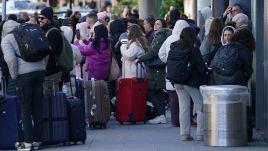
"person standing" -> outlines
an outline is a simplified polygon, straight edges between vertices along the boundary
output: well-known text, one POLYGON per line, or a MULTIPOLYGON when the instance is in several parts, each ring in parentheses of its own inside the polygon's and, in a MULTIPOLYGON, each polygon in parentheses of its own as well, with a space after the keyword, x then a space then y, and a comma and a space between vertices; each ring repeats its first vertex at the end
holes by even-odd
POLYGON ((16 144, 17 150, 22 151, 29 151, 33 149, 33 148, 38 149, 42 141, 42 107, 43 89, 43 85, 45 74, 45 70, 46 68, 45 63, 45 59, 35 62, 28 62, 17 56, 20 56, 20 51, 16 40, 12 31, 19 25, 16 21, 9 20, 4 23, 3 28, 1 45, 2 51, 3 49, 4 58, 7 63, 12 80, 13 79, 17 79, 17 84, 16 89, 17 93, 17 97, 20 102, 21 115, 24 132, 24 143, 16 144))
MULTIPOLYGON (((163 89, 165 89, 165 76, 166 74, 165 69, 165 65, 164 65, 157 67, 153 67, 147 66, 148 84, 148 93, 147 97, 150 102, 154 105, 155 111, 155 115, 152 120, 151 118, 148 122, 151 124, 164 124, 166 123, 165 110, 165 99, 163 89)), ((143 62, 145 63, 152 60, 159 59, 158 54, 160 48, 166 39, 167 37, 171 35, 171 30, 166 28, 166 22, 162 19, 157 19, 154 26, 154 37, 150 46, 148 50, 145 54, 141 56, 136 59, 136 62, 143 62)))
MULTIPOLYGON (((185 141, 189 141, 194 140, 190 134, 191 123, 190 120, 190 106, 191 98, 193 100, 197 115, 197 123, 196 136, 196 140, 201 141, 203 140, 203 115, 202 111, 203 103, 201 94, 199 90, 199 86, 207 83, 206 78, 207 69, 199 49, 194 46, 196 39, 196 34, 194 29, 190 27, 186 27, 181 31, 180 39, 176 42, 172 43, 170 52, 188 52, 188 60, 190 63, 190 70, 189 77, 183 81, 178 82, 176 81, 171 81, 174 85, 174 87, 178 96, 179 103, 180 121, 180 140, 185 141)), ((176 68, 176 70, 182 71, 184 69, 176 68)), ((185 76, 182 73, 181 76, 185 76)), ((177 61, 182 61, 181 59, 177 61)), ((172 72, 171 70, 167 72, 172 72)), ((178 66, 181 67, 183 66, 178 66)))

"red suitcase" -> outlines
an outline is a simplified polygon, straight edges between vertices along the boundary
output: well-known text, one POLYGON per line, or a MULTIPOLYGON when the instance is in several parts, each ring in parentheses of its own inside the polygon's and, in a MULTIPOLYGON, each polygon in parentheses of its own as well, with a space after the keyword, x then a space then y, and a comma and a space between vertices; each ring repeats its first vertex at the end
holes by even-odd
MULTIPOLYGON (((139 78, 133 77, 135 78, 125 78, 119 79, 117 94, 116 109, 116 120, 120 122, 120 124, 123 124, 123 122, 130 122, 134 124, 137 122, 141 122, 142 120, 145 124, 146 119, 145 118, 146 110, 147 90, 148 79, 146 78, 139 78)), ((138 67, 137 70, 137 77, 141 77, 138 72, 138 67)))

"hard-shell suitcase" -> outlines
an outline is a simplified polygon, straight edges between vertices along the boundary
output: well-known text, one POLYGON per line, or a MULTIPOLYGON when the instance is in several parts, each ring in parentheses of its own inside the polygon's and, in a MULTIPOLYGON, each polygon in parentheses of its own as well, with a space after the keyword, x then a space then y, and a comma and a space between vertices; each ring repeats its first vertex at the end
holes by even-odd
POLYGON ((147 78, 143 78, 139 79, 140 78, 126 78, 120 79, 119 84, 117 95, 116 108, 116 120, 120 122, 120 124, 123 124, 123 122, 130 122, 134 123, 138 122, 143 121, 145 122, 146 106, 147 90, 148 80, 147 78))
MULTIPOLYGON (((144 73, 144 67, 142 63, 138 63, 136 67, 136 77, 130 78, 125 78, 125 72, 123 69, 123 78, 119 78, 118 81, 117 92, 116 97, 117 95, 116 108, 116 120, 120 122, 120 124, 123 124, 123 122, 130 122, 134 124, 141 121, 146 122, 146 107, 148 80, 145 76, 144 73)), ((124 61, 123 65, 123 67, 125 63, 124 61)))
POLYGON ((69 130, 70 142, 78 143, 79 142, 85 143, 86 137, 86 130, 85 115, 84 108, 80 99, 75 97, 69 97, 67 100, 68 111, 69 123, 69 130))
POLYGON ((106 128, 108 122, 110 118, 110 100, 108 95, 108 91, 106 82, 102 80, 96 80, 92 79, 86 83, 88 98, 88 109, 89 123, 90 129, 95 128, 106 128))
MULTIPOLYGON (((67 97, 67 104, 69 127, 70 142, 72 142, 76 143, 81 142, 84 144, 86 139, 86 129, 85 114, 85 110, 83 101, 84 101, 83 95, 79 97, 81 97, 82 98, 75 97, 71 86, 71 92, 72 96, 71 97, 67 97)), ((82 83, 81 82, 79 86, 78 79, 75 78, 77 77, 72 76, 74 79, 76 88, 76 92, 80 90, 78 89, 82 89, 84 91, 82 83)))
POLYGON ((43 142, 47 144, 51 144, 62 143, 66 144, 69 140, 69 126, 68 119, 67 106, 67 102, 66 95, 62 92, 49 92, 44 96, 43 103, 43 142))
POLYGON ((19 104, 16 97, 14 96, 7 96, 6 102, 0 103, 0 149, 15 149, 15 143, 18 142, 22 142, 23 140, 23 135, 22 126, 20 109, 19 104))

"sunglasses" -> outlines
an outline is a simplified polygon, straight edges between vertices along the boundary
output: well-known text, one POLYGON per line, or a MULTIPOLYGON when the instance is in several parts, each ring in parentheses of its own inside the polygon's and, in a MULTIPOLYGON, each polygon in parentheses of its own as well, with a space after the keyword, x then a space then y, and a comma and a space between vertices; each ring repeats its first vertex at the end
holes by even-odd
POLYGON ((46 19, 46 17, 40 16, 39 15, 39 19, 42 20, 46 19))

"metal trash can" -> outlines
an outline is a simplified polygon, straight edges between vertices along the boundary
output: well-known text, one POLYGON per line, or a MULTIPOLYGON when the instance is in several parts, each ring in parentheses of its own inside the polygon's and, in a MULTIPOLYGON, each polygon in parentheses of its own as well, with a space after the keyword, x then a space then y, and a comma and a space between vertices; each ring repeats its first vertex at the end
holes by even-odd
POLYGON ((216 85, 214 86, 200 86, 200 90, 203 98, 204 125, 204 141, 205 145, 210 146, 242 146, 247 145, 247 104, 249 103, 250 95, 247 87, 235 85, 216 85))

